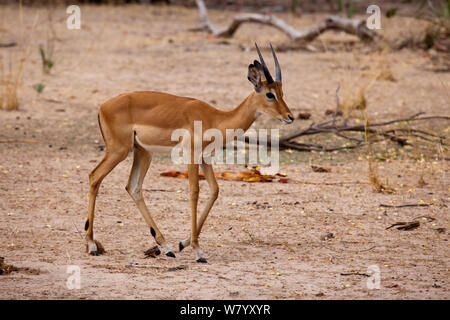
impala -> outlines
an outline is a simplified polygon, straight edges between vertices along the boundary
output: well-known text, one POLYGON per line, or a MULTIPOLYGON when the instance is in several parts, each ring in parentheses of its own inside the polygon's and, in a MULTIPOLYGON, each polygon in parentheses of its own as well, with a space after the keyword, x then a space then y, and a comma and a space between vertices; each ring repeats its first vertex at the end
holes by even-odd
MULTIPOLYGON (((201 121, 203 131, 214 127, 224 133, 228 129, 241 129, 245 132, 255 120, 260 111, 264 112, 285 123, 292 123, 294 119, 283 98, 281 70, 273 47, 270 44, 276 68, 276 80, 274 81, 257 45, 256 46, 260 61, 255 60, 248 68, 248 79, 255 88, 246 99, 231 111, 221 111, 204 102, 191 98, 150 91, 126 93, 111 99, 100 106, 98 116, 99 126, 105 143, 106 151, 103 158, 89 175, 90 191, 88 217, 85 226, 88 253, 98 256, 100 244, 94 240, 93 234, 95 201, 101 182, 113 169, 118 164, 125 159, 132 149, 134 153, 134 159, 126 189, 142 214, 157 244, 161 246, 168 257, 176 257, 157 226, 144 201, 142 193, 142 184, 152 158, 152 153, 171 150, 178 142, 171 140, 171 133, 175 130, 181 128, 187 129, 193 136, 194 121, 201 121)), ((199 245, 198 238, 207 217, 218 195, 219 191, 211 163, 206 161, 198 162, 191 161, 187 166, 189 183, 191 211, 191 235, 179 243, 179 251, 191 244, 196 254, 198 262, 207 262, 199 245), (197 222, 197 206, 199 194, 199 166, 201 167, 211 192, 205 208, 197 222)), ((202 149, 209 143, 203 142, 202 149)))

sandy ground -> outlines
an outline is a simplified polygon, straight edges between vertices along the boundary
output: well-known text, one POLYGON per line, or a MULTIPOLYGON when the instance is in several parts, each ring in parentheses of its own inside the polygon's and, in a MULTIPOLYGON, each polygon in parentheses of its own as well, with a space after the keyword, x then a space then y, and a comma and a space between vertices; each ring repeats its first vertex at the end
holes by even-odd
MULTIPOLYGON (((368 181, 367 161, 357 152, 349 154, 284 156, 281 171, 301 183, 250 183, 219 180, 220 195, 200 237, 200 242, 208 258, 208 264, 197 264, 191 248, 177 254, 176 259, 163 256, 145 259, 144 252, 154 244, 147 227, 133 202, 124 189, 131 165, 131 156, 118 166, 104 181, 98 197, 95 225, 96 237, 105 247, 107 253, 96 258, 86 254, 83 228, 87 213, 88 174, 104 154, 96 114, 99 104, 120 93, 137 90, 155 90, 196 97, 224 109, 237 105, 250 93, 251 85, 246 81, 247 66, 257 56, 253 50, 240 50, 239 44, 251 48, 253 41, 281 43, 286 40, 278 31, 265 27, 244 26, 233 39, 223 42, 214 40, 205 34, 186 31, 198 25, 196 10, 181 8, 150 7, 82 7, 82 30, 65 30, 65 9, 56 9, 52 19, 57 37, 54 56, 55 66, 49 75, 42 74, 37 46, 45 41, 49 23, 45 9, 24 9, 25 29, 30 32, 35 14, 39 13, 31 54, 24 69, 24 84, 20 89, 20 110, 0 113, 0 254, 6 262, 20 268, 33 268, 0 276, 0 299, 390 299, 449 299, 449 164, 429 153, 424 163, 405 158, 377 163, 379 174, 398 190, 394 195, 374 193, 368 181), (66 285, 69 265, 80 266, 81 289, 69 290, 66 285), (374 265, 380 269, 380 289, 368 290, 368 267, 374 265), (420 220, 420 228, 408 231, 386 228, 396 222, 420 220), (428 207, 384 208, 379 205, 419 204, 422 200, 428 207), (330 173, 316 173, 311 170, 311 162, 330 168, 330 173), (45 83, 45 89, 40 95, 31 87, 37 83, 45 83), (421 172, 427 185, 418 187, 421 172), (333 233, 333 239, 322 239, 327 233, 333 233)), ((352 36, 333 33, 322 36, 315 44, 327 46, 326 52, 291 51, 279 53, 283 74, 285 99, 293 112, 309 111, 316 122, 324 118, 324 111, 334 105, 334 93, 337 83, 351 77, 351 73, 370 53, 352 36)), ((386 119, 424 111, 430 114, 449 114, 450 74, 430 72, 428 54, 404 50, 386 54, 397 82, 377 81, 367 92, 369 116, 386 119)), ((186 180, 158 177, 162 171, 185 169, 173 165, 167 157, 155 157, 144 184, 146 199, 153 216, 168 240, 174 246, 189 233, 188 185, 186 180)), ((18 9, 1 6, 1 40, 18 39, 20 28, 16 28, 18 9)), ((406 31, 413 22, 400 18, 387 22, 382 31, 389 37, 406 31)), ((306 15, 300 18, 279 14, 298 28, 320 20, 322 15, 306 15)), ((211 11, 211 19, 224 24, 234 13, 211 11)), ((278 127, 277 123, 266 116, 256 122, 256 127, 278 127)), ((242 167, 221 165, 216 171, 240 171, 242 167)), ((202 181, 200 207, 205 204, 207 185, 202 181)), ((297 121, 289 130, 306 127, 309 122, 297 121)), ((1 49, 6 58, 15 49, 1 49)))

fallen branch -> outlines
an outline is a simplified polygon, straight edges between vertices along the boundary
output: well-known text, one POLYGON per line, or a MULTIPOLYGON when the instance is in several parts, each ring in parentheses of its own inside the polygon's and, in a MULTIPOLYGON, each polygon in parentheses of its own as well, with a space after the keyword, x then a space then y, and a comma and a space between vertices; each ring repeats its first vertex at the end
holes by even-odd
POLYGON ((310 42, 323 33, 329 30, 339 30, 357 36, 364 41, 373 41, 378 35, 372 30, 368 29, 364 21, 357 19, 349 19, 336 16, 331 16, 315 25, 303 30, 297 30, 281 19, 273 15, 267 15, 252 13, 239 14, 234 16, 230 24, 224 28, 220 28, 216 26, 209 21, 207 9, 203 0, 196 0, 201 22, 201 26, 193 30, 202 30, 210 33, 216 37, 227 38, 232 37, 239 27, 244 23, 257 23, 271 26, 285 33, 292 41, 305 43, 310 42))
MULTIPOLYGON (((443 146, 449 146, 445 141, 447 137, 438 135, 421 129, 409 128, 381 128, 391 125, 404 122, 409 123, 420 121, 433 120, 450 120, 449 116, 423 116, 424 112, 419 112, 409 117, 374 123, 370 123, 370 128, 363 124, 348 124, 348 118, 338 121, 333 114, 333 119, 317 124, 313 123, 308 127, 304 129, 295 131, 280 137, 279 144, 280 149, 291 149, 299 151, 319 151, 330 152, 334 151, 355 149, 366 145, 369 143, 373 143, 390 140, 401 146, 411 145, 407 138, 410 137, 415 137, 425 141, 441 144, 443 146), (300 137, 317 134, 332 134, 349 141, 349 143, 342 146, 325 146, 321 144, 305 143, 304 144, 293 140, 300 137), (367 139, 363 137, 361 138, 347 136, 343 132, 358 132, 364 135, 368 135, 367 139)), ((260 139, 250 139, 247 135, 238 139, 247 143, 254 143, 266 145, 267 147, 271 147, 270 138, 260 139)))

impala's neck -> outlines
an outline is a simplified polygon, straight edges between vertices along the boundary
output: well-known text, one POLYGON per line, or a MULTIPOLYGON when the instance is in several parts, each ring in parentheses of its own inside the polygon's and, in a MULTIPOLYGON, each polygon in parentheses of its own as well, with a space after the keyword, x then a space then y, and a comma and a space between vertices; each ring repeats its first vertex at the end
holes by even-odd
POLYGON ((255 98, 255 93, 252 93, 234 109, 230 111, 224 112, 223 116, 219 123, 217 124, 217 128, 223 131, 227 129, 242 129, 245 131, 249 128, 256 119, 258 115, 257 108, 257 103, 255 98))

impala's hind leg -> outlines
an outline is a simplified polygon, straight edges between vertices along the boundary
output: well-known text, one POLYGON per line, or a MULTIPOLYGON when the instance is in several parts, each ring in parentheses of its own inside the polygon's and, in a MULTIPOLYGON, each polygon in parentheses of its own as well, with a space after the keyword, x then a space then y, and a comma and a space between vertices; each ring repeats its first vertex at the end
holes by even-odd
POLYGON ((151 162, 151 154, 135 142, 134 151, 134 159, 128 183, 126 189, 136 204, 139 210, 143 216, 148 226, 150 227, 150 231, 157 244, 162 246, 165 251, 167 256, 172 257, 176 257, 170 247, 166 242, 164 238, 153 219, 144 201, 142 193, 142 184, 151 162))
POLYGON ((104 157, 101 161, 96 167, 89 175, 90 189, 89 200, 89 204, 88 219, 85 224, 87 247, 88 245, 88 253, 92 255, 98 255, 103 248, 99 248, 94 240, 93 234, 94 214, 96 198, 102 181, 114 168, 120 162, 125 159, 128 153, 128 150, 124 149, 122 150, 118 150, 114 152, 107 152, 104 157))

